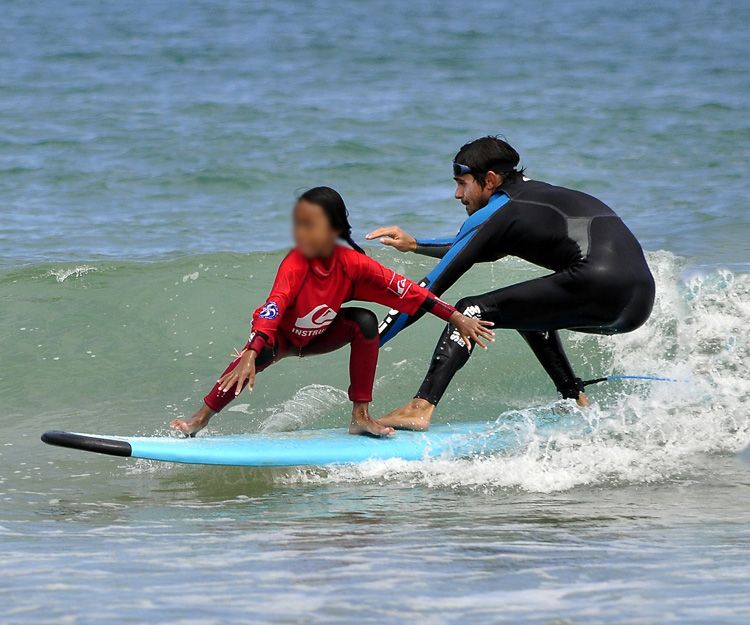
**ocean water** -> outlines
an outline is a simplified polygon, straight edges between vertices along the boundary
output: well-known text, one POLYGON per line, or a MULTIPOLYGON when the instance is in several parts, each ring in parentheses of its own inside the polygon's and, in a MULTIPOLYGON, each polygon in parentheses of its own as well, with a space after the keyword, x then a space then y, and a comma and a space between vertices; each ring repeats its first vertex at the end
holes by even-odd
MULTIPOLYGON (((42 0, 5 5, 0 32, 0 622, 9 624, 168 623, 342 623, 735 624, 750 622, 750 413, 750 224, 746 176, 750 153, 750 6, 735 2, 609 3, 585 0, 455 5, 430 2, 110 2, 42 0), (183 466, 111 458, 42 446, 38 435, 49 429, 165 435, 170 418, 189 414, 246 335, 251 310, 263 300, 289 241, 289 212, 296 191, 315 184, 334 185, 348 201, 357 238, 374 226, 395 222, 422 235, 453 233, 464 215, 452 196, 449 162, 462 142, 485 133, 503 133, 519 149, 529 176, 593 192, 615 207, 642 241, 659 287, 654 314, 642 329, 620 337, 565 336, 575 368, 584 379, 610 373, 666 375, 676 383, 612 383, 592 389, 593 407, 581 412, 556 397, 524 344, 508 331, 458 375, 436 420, 526 420, 530 425, 519 449, 490 457, 422 462, 374 462, 352 467, 260 470, 183 466), (573 414, 588 426, 543 439, 532 428, 536 418, 551 411, 573 414)), ((304 362, 288 359, 260 376, 251 402, 245 395, 213 422, 209 434, 343 426, 348 422, 346 359, 339 353, 304 362)), ((427 318, 382 350, 373 411, 379 414, 409 399, 424 372, 441 323, 427 318)), ((474 269, 446 295, 450 300, 539 275, 539 269, 508 259, 474 269)), ((369 248, 370 254, 416 279, 424 276, 434 260, 369 248)))

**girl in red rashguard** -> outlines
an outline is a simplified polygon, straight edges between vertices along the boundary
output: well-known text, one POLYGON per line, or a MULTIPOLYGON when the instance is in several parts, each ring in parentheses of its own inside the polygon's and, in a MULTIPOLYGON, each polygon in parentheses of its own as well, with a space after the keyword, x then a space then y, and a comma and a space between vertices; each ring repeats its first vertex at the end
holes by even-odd
POLYGON ((393 428, 383 426, 369 417, 368 408, 371 400, 379 346, 377 317, 370 310, 357 307, 342 308, 342 304, 351 300, 377 302, 411 315, 422 309, 452 323, 469 346, 473 340, 484 348, 483 339, 494 340, 489 322, 466 317, 422 287, 369 258, 352 239, 347 210, 341 196, 330 187, 316 187, 299 196, 293 212, 295 248, 282 261, 267 301, 254 312, 250 339, 241 353, 228 367, 204 400, 204 404, 189 420, 176 419, 171 422, 171 427, 191 436, 206 426, 213 415, 220 411, 238 395, 245 385, 252 391, 257 373, 285 356, 293 355, 304 356, 330 352, 351 344, 349 397, 354 405, 349 430, 351 434, 388 435, 395 433, 393 428), (344 239, 353 249, 336 244, 338 238, 344 239))

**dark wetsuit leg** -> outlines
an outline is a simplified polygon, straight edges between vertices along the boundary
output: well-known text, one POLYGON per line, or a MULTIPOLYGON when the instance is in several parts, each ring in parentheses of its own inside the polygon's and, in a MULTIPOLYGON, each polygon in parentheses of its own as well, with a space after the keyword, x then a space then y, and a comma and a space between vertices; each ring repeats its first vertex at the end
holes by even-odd
POLYGON ((576 376, 562 346, 558 331, 518 331, 530 347, 540 363, 554 383, 558 391, 565 398, 577 399, 579 394, 584 388, 582 380, 576 376))
MULTIPOLYGON (((575 375, 562 347, 557 330, 566 329, 607 334, 623 331, 623 325, 632 325, 631 319, 647 317, 654 299, 648 290, 641 298, 626 294, 633 314, 623 318, 622 288, 612 279, 605 284, 593 279, 589 280, 574 279, 566 271, 504 288, 486 294, 464 298, 458 302, 457 309, 467 315, 492 321, 497 329, 517 329, 533 351, 561 394, 568 398, 576 398, 584 386, 575 375)), ((454 375, 467 361, 470 355, 453 326, 447 325, 436 347, 428 373, 416 396, 437 404, 454 375)))

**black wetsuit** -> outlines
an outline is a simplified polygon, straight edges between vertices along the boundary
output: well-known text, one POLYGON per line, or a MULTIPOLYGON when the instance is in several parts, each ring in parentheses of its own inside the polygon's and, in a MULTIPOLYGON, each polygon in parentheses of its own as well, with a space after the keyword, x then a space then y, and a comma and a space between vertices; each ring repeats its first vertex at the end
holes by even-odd
MULTIPOLYGON (((581 192, 530 180, 519 180, 502 186, 485 207, 470 215, 454 239, 418 240, 417 252, 442 259, 422 283, 439 296, 476 262, 492 262, 510 254, 553 271, 550 275, 460 300, 456 307, 465 314, 493 321, 496 328, 516 328, 527 342, 564 397, 575 398, 584 385, 575 375, 561 345, 557 330, 564 329, 601 334, 629 332, 641 326, 649 317, 654 301, 654 281, 638 241, 618 216, 600 200, 581 192)), ((452 326, 448 325, 441 336, 427 374, 416 396, 437 404, 455 374, 470 357, 463 341, 452 326)), ((381 345, 417 318, 391 311, 380 327, 381 345)))

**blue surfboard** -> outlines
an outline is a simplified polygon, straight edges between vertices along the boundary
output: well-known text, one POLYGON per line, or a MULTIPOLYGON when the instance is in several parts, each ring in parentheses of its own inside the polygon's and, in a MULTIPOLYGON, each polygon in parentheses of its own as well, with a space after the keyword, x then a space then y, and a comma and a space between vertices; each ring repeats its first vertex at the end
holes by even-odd
POLYGON ((350 435, 344 428, 222 436, 201 435, 195 438, 124 436, 107 436, 57 431, 50 431, 42 435, 42 441, 48 444, 112 455, 180 463, 241 466, 289 466, 350 464, 374 460, 400 459, 410 461, 434 458, 455 458, 511 451, 523 444, 531 430, 536 435, 546 436, 562 427, 576 427, 571 418, 549 413, 530 419, 518 415, 505 417, 493 422, 467 422, 434 426, 427 432, 398 431, 393 437, 377 438, 350 435))

